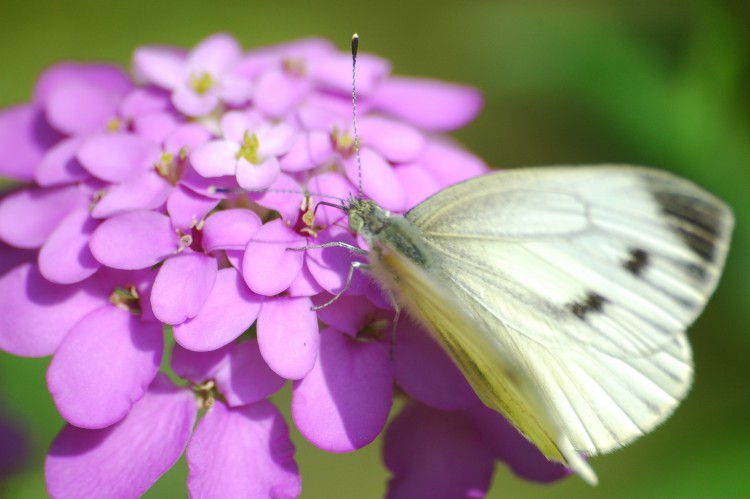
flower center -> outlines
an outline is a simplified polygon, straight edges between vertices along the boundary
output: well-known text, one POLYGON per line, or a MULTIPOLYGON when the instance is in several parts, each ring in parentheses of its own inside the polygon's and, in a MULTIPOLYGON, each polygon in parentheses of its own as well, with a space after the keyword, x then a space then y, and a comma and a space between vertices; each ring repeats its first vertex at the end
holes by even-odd
POLYGON ((236 153, 236 159, 240 159, 243 158, 252 164, 256 165, 260 163, 258 155, 259 141, 257 135, 246 130, 240 150, 236 153))
POLYGON ((288 58, 283 60, 282 65, 283 70, 288 74, 293 76, 300 77, 305 75, 306 69, 304 61, 305 60, 299 59, 288 58))
POLYGON ((111 304, 134 315, 140 315, 141 313, 140 296, 136 287, 131 285, 125 288, 116 288, 109 298, 111 304))
POLYGON ((122 126, 122 125, 121 121, 117 118, 111 118, 106 124, 104 129, 108 132, 116 132, 120 130, 122 126))
POLYGON ((334 125, 331 136, 334 144, 335 149, 342 155, 349 155, 352 153, 354 145, 354 137, 347 131, 342 132, 338 127, 339 126, 334 125))
POLYGON ((202 95, 209 91, 213 87, 214 83, 213 79, 209 72, 205 72, 199 73, 191 73, 189 81, 190 86, 197 94, 202 95))

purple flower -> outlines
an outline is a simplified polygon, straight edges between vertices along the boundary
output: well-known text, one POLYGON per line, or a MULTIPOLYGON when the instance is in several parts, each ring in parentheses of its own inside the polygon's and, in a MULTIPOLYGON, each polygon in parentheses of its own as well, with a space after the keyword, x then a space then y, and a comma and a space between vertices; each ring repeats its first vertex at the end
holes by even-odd
MULTIPOLYGON (((305 438, 326 452, 348 452, 362 448, 385 432, 385 462, 393 474, 389 494, 394 497, 480 497, 487 491, 496 460, 505 462, 516 474, 529 480, 553 481, 567 474, 562 466, 550 464, 497 414, 485 409, 451 360, 424 331, 402 317, 391 350, 393 313, 390 301, 362 272, 355 273, 346 294, 329 303, 345 287, 352 260, 361 258, 340 247, 310 248, 327 242, 362 243, 348 228, 343 211, 317 202, 358 196, 360 178, 351 123, 350 56, 321 39, 307 39, 245 52, 232 37, 218 33, 199 43, 192 51, 166 47, 141 47, 134 52, 134 80, 119 68, 103 64, 60 64, 43 73, 30 103, 0 111, 0 174, 24 184, 0 198, 0 349, 19 356, 52 356, 47 375, 49 391, 66 424, 51 446, 46 463, 47 486, 54 497, 140 496, 186 452, 189 469, 188 488, 192 497, 298 497, 302 488, 286 421, 268 398, 291 381, 293 423, 305 438), (395 392, 410 399, 389 427, 395 392)), ((478 113, 482 99, 476 90, 455 84, 390 76, 389 62, 364 53, 357 60, 362 193, 392 211, 403 212, 444 187, 487 170, 482 161, 436 133, 462 127, 478 113)))

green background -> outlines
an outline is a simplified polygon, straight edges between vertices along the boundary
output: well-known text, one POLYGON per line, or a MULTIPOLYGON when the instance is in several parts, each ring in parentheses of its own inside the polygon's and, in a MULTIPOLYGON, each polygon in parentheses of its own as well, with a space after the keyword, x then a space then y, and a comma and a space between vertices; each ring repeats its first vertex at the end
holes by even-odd
MULTIPOLYGON (((486 108, 479 118, 456 136, 468 147, 496 167, 614 162, 651 165, 674 171, 697 181, 728 201, 739 219, 725 275, 706 311, 690 332, 697 368, 695 388, 673 417, 654 433, 618 452, 591 460, 601 485, 592 489, 575 477, 550 487, 524 483, 498 466, 490 497, 737 497, 750 492, 750 388, 750 302, 750 231, 747 222, 750 211, 750 75, 750 9, 747 2, 558 0, 492 1, 469 0, 312 2, 184 1, 178 2, 126 1, 4 2, 0 5, 0 107, 28 100, 35 78, 48 65, 60 60, 112 60, 126 65, 135 46, 158 42, 190 47, 210 33, 224 30, 236 35, 246 48, 312 35, 326 36, 345 49, 354 30, 361 35, 360 49, 391 59, 396 73, 434 77, 477 85, 486 95, 486 108)), ((44 497, 43 460, 45 449, 62 424, 45 390, 44 377, 47 359, 18 359, 0 353, 0 401, 15 418, 28 424, 34 452, 25 472, 0 485, 0 495, 15 498, 44 497)), ((380 440, 355 454, 331 455, 318 451, 295 435, 305 498, 374 498, 382 495, 388 478, 379 460, 380 440)), ((186 468, 181 460, 146 497, 184 497, 186 468)), ((288 406, 288 392, 276 397, 282 407, 288 406)))

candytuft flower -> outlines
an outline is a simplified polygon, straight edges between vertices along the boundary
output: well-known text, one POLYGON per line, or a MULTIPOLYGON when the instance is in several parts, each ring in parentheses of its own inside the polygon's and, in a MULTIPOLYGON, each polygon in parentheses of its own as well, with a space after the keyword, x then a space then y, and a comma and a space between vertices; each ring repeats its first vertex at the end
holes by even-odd
POLYGON ((402 212, 444 187, 487 170, 482 161, 436 133, 460 128, 478 113, 482 100, 478 91, 461 85, 391 76, 389 62, 365 53, 358 58, 359 132, 363 170, 358 171, 351 117, 350 57, 322 39, 308 39, 244 52, 232 36, 217 33, 188 51, 171 47, 141 47, 134 52, 132 78, 123 69, 103 64, 59 64, 40 77, 32 102, 0 111, 0 174, 22 185, 0 196, 0 349, 24 357, 52 356, 47 375, 49 391, 66 424, 50 447, 45 468, 48 489, 53 497, 139 496, 186 452, 189 469, 188 489, 192 497, 298 497, 301 480, 284 415, 267 399, 288 383, 292 386, 291 421, 312 444, 329 453, 356 451, 385 433, 384 461, 392 474, 389 497, 479 497, 487 493, 496 461, 504 461, 519 477, 545 482, 563 477, 567 470, 547 461, 498 415, 484 408, 448 356, 420 329, 403 316, 392 339, 394 312, 388 299, 363 273, 355 273, 348 292, 332 303, 330 299, 344 288, 354 255, 341 247, 311 248, 333 240, 359 246, 340 210, 319 200, 357 196, 360 176, 364 195, 393 211, 402 212), (409 400, 389 426, 388 419, 396 392, 409 400), (168 373, 160 372, 165 354, 170 358, 168 373))

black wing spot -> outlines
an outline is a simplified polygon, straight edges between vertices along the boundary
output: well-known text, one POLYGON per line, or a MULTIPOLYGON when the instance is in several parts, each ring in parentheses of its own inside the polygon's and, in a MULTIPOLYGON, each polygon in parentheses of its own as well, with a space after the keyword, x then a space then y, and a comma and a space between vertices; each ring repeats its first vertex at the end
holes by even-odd
POLYGON ((691 250, 706 262, 713 262, 716 257, 716 241, 720 238, 723 219, 723 213, 719 206, 701 198, 673 192, 658 192, 653 194, 661 209, 662 213, 666 215, 672 229, 675 233, 679 235, 691 250))
POLYGON ((636 276, 641 275, 643 271, 649 264, 649 254, 645 250, 638 248, 634 248, 629 251, 629 259, 623 263, 624 268, 636 276))
POLYGON ((584 320, 588 314, 602 312, 604 304, 607 302, 606 298, 592 291, 589 291, 583 301, 574 302, 566 305, 567 309, 580 319, 584 320))

